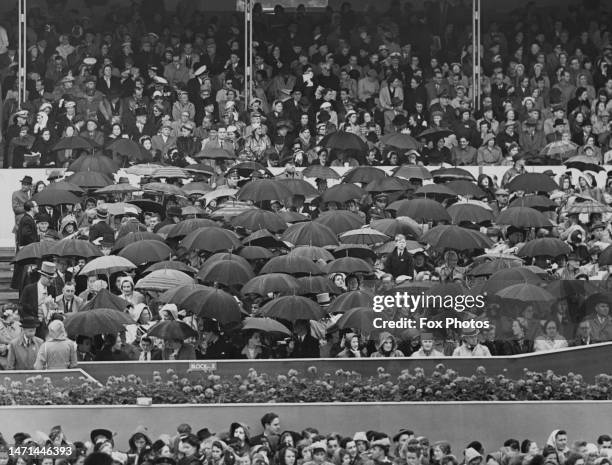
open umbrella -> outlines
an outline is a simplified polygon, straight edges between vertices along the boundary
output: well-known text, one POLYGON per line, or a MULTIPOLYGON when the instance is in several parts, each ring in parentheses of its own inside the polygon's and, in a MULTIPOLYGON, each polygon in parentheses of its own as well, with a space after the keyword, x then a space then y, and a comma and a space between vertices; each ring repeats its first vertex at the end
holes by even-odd
POLYGON ((591 157, 584 155, 578 155, 567 159, 564 163, 565 166, 583 171, 593 171, 597 173, 605 171, 605 168, 601 166, 591 157))
POLYGON ((566 210, 566 214, 590 214, 597 213, 602 214, 611 213, 612 209, 608 206, 593 199, 576 198, 572 204, 566 210))
POLYGON ((339 258, 348 257, 352 257, 359 258, 365 260, 371 259, 370 260, 374 261, 378 258, 377 253, 370 246, 362 244, 352 244, 342 244, 335 248, 333 252, 334 257, 339 258))
POLYGON ((171 269, 161 269, 148 274, 137 282, 135 286, 135 290, 163 292, 178 286, 192 284, 194 281, 192 277, 187 274, 177 270, 171 269))
POLYGON ((108 308, 117 311, 124 312, 129 304, 126 300, 113 294, 106 289, 102 289, 97 292, 94 298, 86 303, 80 311, 84 312, 101 308, 108 308))
POLYGON ((168 178, 178 178, 185 179, 190 177, 185 170, 179 167, 175 166, 165 166, 160 168, 153 173, 151 177, 155 179, 168 178))
POLYGON ((232 160, 236 158, 236 156, 225 150, 220 148, 209 148, 195 154, 195 158, 199 158, 217 160, 232 160))
POLYGON ((145 163, 147 164, 140 164, 131 166, 125 169, 125 173, 140 176, 149 176, 153 174, 157 170, 163 166, 156 164, 145 163))
POLYGON ((59 140, 54 146, 52 150, 54 151, 63 150, 92 150, 94 147, 91 141, 82 137, 78 136, 73 136, 69 137, 65 137, 59 140))
POLYGON ((326 249, 322 247, 314 246, 308 246, 300 246, 296 247, 287 254, 287 256, 295 257, 299 257, 306 258, 313 261, 322 260, 327 262, 334 259, 333 255, 326 249))
POLYGON ((542 279, 526 267, 520 266, 519 267, 503 268, 493 273, 484 285, 482 291, 490 295, 494 295, 503 289, 516 284, 527 283, 535 285, 539 285, 543 283, 542 279))
POLYGON ((472 230, 453 225, 440 225, 431 229, 424 234, 421 240, 429 244, 433 247, 439 250, 451 249, 458 250, 463 250, 484 249, 492 247, 493 244, 487 236, 477 231, 472 230))
POLYGON ((298 294, 301 295, 314 295, 324 293, 336 294, 341 294, 342 290, 335 285, 332 281, 325 276, 305 276, 305 277, 296 278, 299 285, 298 294))
POLYGON ((214 290, 214 288, 195 283, 193 284, 183 285, 167 290, 159 296, 159 301, 165 303, 173 303, 177 305, 177 307, 187 308, 191 309, 198 305, 206 294, 214 290))
POLYGON ((339 273, 344 273, 348 274, 357 273, 364 273, 369 274, 374 272, 373 267, 369 263, 362 259, 353 257, 345 257, 336 259, 329 263, 327 265, 326 269, 328 274, 339 273))
POLYGON ((110 152, 115 153, 123 157, 128 161, 135 163, 144 163, 152 161, 152 154, 141 145, 130 139, 124 138, 123 137, 115 140, 106 147, 110 152))
POLYGON ((422 166, 416 165, 401 165, 393 170, 393 174, 394 176, 406 179, 419 179, 423 180, 432 179, 432 175, 428 169, 422 166))
POLYGON ((195 182, 190 182, 183 186, 182 188, 185 193, 190 196, 193 195, 199 195, 201 196, 213 190, 211 185, 204 181, 199 181, 195 182))
POLYGON ((353 168, 346 173, 343 178, 343 183, 369 183, 378 179, 386 178, 387 176, 384 170, 375 167, 369 166, 360 166, 353 168))
POLYGON ((119 255, 129 260, 138 266, 147 263, 160 262, 158 261, 168 260, 172 254, 172 249, 164 243, 156 240, 142 240, 129 244, 120 251, 119 255))
POLYGON ((96 189, 104 187, 114 183, 112 177, 107 174, 93 171, 83 171, 81 172, 77 172, 67 178, 69 182, 78 186, 85 189, 96 189))
POLYGON ((135 205, 125 202, 115 202, 113 203, 106 203, 105 206, 107 207, 108 211, 111 216, 131 215, 136 216, 138 215, 143 211, 135 205))
POLYGON ((523 173, 525 174, 518 175, 507 184, 507 188, 512 192, 521 191, 525 193, 548 192, 559 189, 559 187, 551 177, 542 173, 523 173))
POLYGON ((273 174, 263 165, 257 162, 251 161, 246 161, 230 166, 225 172, 226 176, 232 173, 236 173, 239 177, 244 178, 250 177, 253 172, 258 172, 266 176, 273 177, 273 174))
POLYGON ((511 207, 529 207, 541 211, 553 210, 557 208, 557 204, 552 200, 548 197, 543 195, 524 195, 512 201, 509 205, 511 207))
POLYGON ((278 215, 270 211, 259 209, 251 209, 243 212, 231 219, 230 223, 235 227, 242 227, 251 231, 256 231, 262 229, 266 229, 272 232, 280 232, 286 230, 288 226, 278 215))
POLYGON ((494 259, 477 265, 470 269, 466 274, 469 276, 492 276, 495 272, 506 269, 521 266, 521 262, 516 260, 494 259))
POLYGON ((205 263, 197 275, 198 280, 205 283, 219 283, 228 286, 242 286, 254 277, 254 275, 250 267, 243 264, 235 260, 221 260, 210 263, 205 263))
POLYGON ((561 161, 569 159, 573 157, 578 152, 579 146, 571 141, 566 141, 561 140, 557 141, 554 141, 548 144, 541 150, 539 155, 561 161))
POLYGON ((302 171, 303 178, 304 177, 320 179, 340 179, 340 175, 336 171, 329 167, 320 165, 310 165, 302 171))
POLYGON ((322 308, 313 301, 305 297, 293 295, 289 296, 283 296, 273 299, 265 304, 261 310, 263 315, 272 318, 276 318, 293 322, 300 320, 318 320, 324 317, 326 313, 322 308))
POLYGON ((190 338, 194 338, 198 336, 198 333, 192 328, 184 322, 173 320, 171 321, 167 320, 165 321, 161 321, 156 324, 148 331, 147 335, 165 340, 184 340, 190 338))
POLYGON ((266 333, 278 333, 279 335, 292 336, 291 332, 288 328, 278 321, 271 318, 264 317, 260 318, 252 317, 248 317, 244 319, 242 329, 244 331, 251 330, 260 331, 266 333))
POLYGON ((501 225, 510 225, 519 228, 541 228, 552 227, 552 224, 544 214, 532 208, 526 207, 509 207, 501 212, 495 220, 496 224, 501 225))
POLYGON ((273 257, 274 255, 271 251, 263 247, 255 246, 244 246, 239 250, 238 255, 248 260, 267 260, 273 257))
POLYGON ((68 204, 73 205, 79 203, 80 199, 75 195, 71 192, 66 190, 53 190, 45 189, 42 191, 37 193, 32 196, 32 200, 36 202, 39 205, 56 206, 68 204))
POLYGON ((322 247, 330 245, 337 245, 338 243, 336 235, 331 229, 324 225, 313 221, 314 222, 308 222, 293 224, 283 233, 282 240, 294 245, 294 246, 303 245, 310 245, 322 247))
POLYGON ((441 138, 450 136, 453 132, 451 129, 442 127, 440 128, 433 127, 435 128, 429 128, 421 132, 418 137, 420 138, 424 138, 429 141, 430 140, 436 140, 441 138))
POLYGON ((436 180, 442 181, 459 180, 461 179, 471 181, 476 181, 473 175, 468 171, 462 168, 453 167, 455 168, 442 168, 435 170, 431 172, 432 177, 436 180))
POLYGON ((56 242, 50 251, 50 254, 60 257, 76 257, 89 258, 98 257, 102 255, 101 251, 89 241, 76 239, 63 239, 62 241, 56 242))
POLYGON ((602 266, 612 265, 612 246, 608 246, 601 252, 598 258, 598 264, 602 266))
POLYGON ((313 185, 302 179, 278 179, 276 180, 286 186, 293 195, 301 195, 305 197, 314 197, 319 195, 319 192, 315 189, 313 185))
POLYGON ((198 163, 196 164, 188 165, 183 169, 187 172, 199 174, 204 175, 209 175, 211 176, 215 174, 214 168, 211 166, 207 164, 203 163, 198 163))
POLYGON ((285 249, 290 248, 284 242, 277 240, 275 236, 264 228, 251 234, 243 239, 242 240, 242 245, 249 245, 256 246, 265 247, 269 249, 285 249))
POLYGON ((546 290, 552 294, 555 298, 560 299, 589 296, 601 291, 601 288, 597 286, 594 282, 583 280, 555 280, 546 283, 546 290))
POLYGON ((75 337, 79 335, 86 336, 93 336, 103 334, 115 334, 125 330, 125 326, 136 323, 126 313, 110 308, 97 308, 92 310, 75 312, 69 314, 65 316, 64 323, 65 330, 71 337, 75 337))
POLYGON ((186 192, 182 189, 174 185, 160 182, 152 182, 143 185, 141 190, 155 192, 167 195, 183 196, 183 197, 187 196, 186 192))
POLYGON ((293 275, 319 275, 324 274, 322 268, 309 259, 285 255, 272 258, 264 265, 260 271, 260 274, 279 273, 285 273, 293 275))
POLYGON ((196 230, 200 228, 207 227, 218 227, 218 223, 215 222, 209 219, 197 218, 180 221, 179 223, 174 224, 168 232, 167 237, 168 239, 173 238, 178 238, 186 236, 196 230))
POLYGON ((530 283, 519 283, 507 287, 497 292, 495 295, 501 298, 506 299, 517 300, 523 302, 545 302, 554 300, 554 296, 544 288, 530 283))
POLYGON ((202 318, 208 318, 216 320, 221 324, 225 324, 233 322, 239 322, 241 319, 241 310, 238 301, 230 294, 220 289, 215 289, 205 294, 202 299, 196 307, 190 307, 202 318))
POLYGON ((35 259, 38 260, 42 259, 45 256, 52 255, 52 250, 56 243, 52 241, 43 241, 41 242, 34 242, 20 248, 16 254, 13 261, 17 263, 18 262, 35 259))
POLYGON ((352 133, 341 131, 336 131, 324 137, 321 141, 319 145, 321 145, 328 148, 342 150, 354 150, 362 152, 366 152, 368 148, 365 142, 358 136, 352 133))
POLYGON ((366 191, 351 183, 341 183, 343 184, 336 185, 326 189, 320 197, 322 202, 327 202, 334 201, 339 203, 343 203, 355 199, 361 199, 366 193, 366 191))
POLYGON ((426 198, 444 200, 442 199, 456 197, 459 195, 445 184, 428 184, 418 188, 415 192, 415 195, 422 196, 426 198))
POLYGON ((336 323, 336 326, 340 329, 351 329, 359 331, 361 333, 371 333, 374 327, 374 319, 381 316, 373 311, 372 307, 364 306, 359 306, 347 310, 336 323))
POLYGON ((524 244, 518 251, 517 255, 520 257, 533 257, 542 256, 557 257, 563 255, 567 255, 573 251, 568 244, 561 240, 556 238, 541 238, 537 239, 531 240, 524 244))
POLYGON ((113 184, 100 188, 95 191, 96 194, 119 194, 135 192, 142 190, 138 187, 135 187, 128 183, 119 183, 117 184, 113 184))
POLYGON ((66 181, 61 181, 57 182, 53 182, 46 186, 45 190, 59 190, 68 191, 76 195, 80 195, 85 192, 82 188, 73 183, 66 181))
POLYGON ((492 211, 477 205, 468 203, 457 203, 450 206, 447 210, 451 217, 452 224, 459 224, 463 222, 481 223, 494 220, 492 211))
POLYGON ((198 270, 180 261, 176 260, 166 260, 159 262, 155 263, 146 268, 142 273, 144 274, 149 273, 154 271, 167 269, 180 271, 187 274, 194 275, 198 272, 198 270))
POLYGON ((131 200, 126 203, 132 204, 140 208, 142 211, 154 213, 159 213, 162 217, 165 215, 164 206, 158 202, 146 199, 140 199, 136 200, 131 200))
POLYGON ((296 293, 300 287, 298 281, 291 275, 284 273, 271 273, 267 274, 256 276, 251 279, 241 288, 241 295, 256 294, 261 296, 265 296, 269 293, 289 294, 296 293))
POLYGON ((450 222, 451 218, 445 208, 439 203, 430 199, 419 199, 403 200, 397 209, 397 216, 407 216, 418 222, 437 221, 445 221, 450 222))
POLYGON ((195 230, 190 233, 181 241, 181 245, 189 250, 201 250, 210 252, 225 251, 239 248, 241 244, 235 233, 231 231, 217 227, 203 227, 195 230))
POLYGON ((136 267, 131 261, 119 256, 110 255, 108 256, 104 256, 98 257, 89 262, 80 270, 79 274, 84 275, 110 275, 119 272, 127 271, 135 269, 136 267))
POLYGON ((359 228, 364 225, 365 221, 363 218, 356 214, 346 210, 337 210, 333 211, 327 211, 320 214, 314 221, 314 222, 322 224, 326 226, 336 234, 339 234, 350 230, 359 228))
POLYGON ((246 268, 251 269, 251 265, 248 260, 234 253, 228 252, 220 252, 212 255, 205 260, 204 265, 208 265, 215 262, 222 261, 234 261, 239 263, 246 268))
POLYGON ((138 231, 134 232, 129 232, 123 235, 117 239, 112 248, 113 251, 118 251, 123 249, 128 245, 133 243, 147 240, 154 241, 164 242, 164 239, 158 234, 147 231, 138 231))
POLYGON ((371 221, 370 226, 373 229, 377 230, 390 237, 393 237, 397 234, 403 234, 409 238, 417 238, 421 236, 422 232, 421 228, 416 224, 396 218, 395 219, 386 218, 377 220, 371 221))
POLYGON ((391 177, 387 176, 383 178, 376 179, 367 184, 365 188, 367 192, 403 192, 409 189, 413 188, 409 181, 398 177, 391 177))
POLYGON ((236 216, 248 210, 258 208, 247 202, 228 201, 228 202, 223 203, 221 207, 216 209, 209 214, 213 220, 224 221, 229 221, 236 216))
POLYGON ((340 234, 339 238, 342 243, 361 244, 372 245, 386 242, 390 237, 373 228, 365 227, 352 230, 340 234))
POLYGON ((238 191, 236 195, 239 200, 250 200, 254 202, 270 201, 275 200, 282 200, 290 198, 292 194, 288 187, 284 184, 276 180, 268 179, 259 179, 247 183, 238 191))
POLYGON ((373 308, 373 303, 374 295, 368 292, 360 290, 350 291, 342 294, 333 301, 327 309, 329 314, 340 313, 345 313, 356 307, 366 307, 373 308))
POLYGON ((381 138, 381 142, 386 145, 394 147, 403 150, 420 150, 421 144, 413 137, 408 134, 401 133, 397 133, 393 132, 385 135, 381 138))
POLYGON ((470 181, 464 180, 453 180, 446 183, 446 187, 447 187, 459 195, 480 199, 486 196, 485 192, 484 192, 474 183, 470 181))
POLYGON ((90 171, 108 174, 116 173, 120 168, 113 160, 112 158, 99 154, 83 154, 68 166, 68 171, 76 173, 82 171, 90 171))

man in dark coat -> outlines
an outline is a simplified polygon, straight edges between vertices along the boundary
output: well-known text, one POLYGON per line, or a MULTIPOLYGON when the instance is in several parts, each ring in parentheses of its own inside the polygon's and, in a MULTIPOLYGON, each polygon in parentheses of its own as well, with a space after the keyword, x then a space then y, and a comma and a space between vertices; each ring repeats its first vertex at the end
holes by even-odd
POLYGON ((310 334, 310 326, 308 320, 297 320, 294 325, 294 329, 295 335, 292 341, 289 342, 288 350, 290 358, 320 358, 320 346, 318 340, 310 334))
POLYGON ((27 200, 23 206, 25 214, 21 218, 17 230, 17 244, 19 248, 38 241, 39 239, 37 227, 34 217, 38 212, 38 206, 35 201, 27 200))
POLYGON ((114 237, 114 232, 107 222, 109 215, 108 208, 101 204, 96 210, 96 218, 93 223, 89 230, 89 241, 95 244, 108 237, 114 237))
POLYGON ((396 246, 386 259, 384 270, 395 278, 402 275, 412 278, 414 275, 414 264, 412 256, 406 249, 406 237, 402 234, 397 234, 395 237, 395 242, 396 246))
POLYGON ((36 335, 44 339, 47 329, 46 323, 50 318, 56 306, 54 300, 58 293, 52 284, 56 271, 56 267, 54 263, 50 262, 43 262, 39 271, 40 279, 35 283, 25 286, 20 297, 20 317, 23 319, 27 317, 39 320, 42 324, 38 327, 36 335))
POLYGON ((234 358, 235 349, 222 335, 217 321, 205 319, 203 322, 202 333, 202 341, 199 346, 196 353, 198 359, 214 360, 223 359, 230 359, 234 358))

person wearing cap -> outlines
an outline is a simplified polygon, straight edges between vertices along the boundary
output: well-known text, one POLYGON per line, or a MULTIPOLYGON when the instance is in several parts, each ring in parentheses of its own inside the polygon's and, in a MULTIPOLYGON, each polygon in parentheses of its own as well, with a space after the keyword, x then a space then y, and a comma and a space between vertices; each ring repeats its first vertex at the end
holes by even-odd
POLYGON ((483 145, 478 149, 477 158, 477 164, 480 166, 495 166, 500 164, 503 158, 502 150, 496 145, 495 141, 495 137, 493 134, 487 133, 483 140, 483 145))
POLYGON ((34 366, 38 352, 44 341, 35 335, 40 323, 38 319, 31 317, 26 317, 21 319, 21 334, 16 338, 12 340, 8 343, 8 348, 6 366, 6 370, 34 370, 34 366))
POLYGON ((411 354, 411 358, 426 358, 430 357, 435 358, 444 357, 444 354, 434 348, 434 340, 433 333, 429 332, 422 332, 420 335, 420 339, 421 347, 416 351, 411 354))
POLYGON ((20 217, 19 222, 16 228, 16 237, 17 249, 21 248, 29 244, 39 241, 38 226, 37 228, 36 217, 39 211, 37 203, 32 200, 26 200, 22 207, 24 212, 20 217))
POLYGON ((589 322, 591 338, 594 343, 612 341, 612 320, 610 313, 611 304, 607 297, 602 294, 600 294, 589 300, 589 305, 592 307, 587 309, 588 314, 589 316, 584 320, 589 322))
POLYGON ((487 347, 479 343, 478 339, 479 331, 480 330, 473 328, 462 329, 461 336, 461 345, 454 349, 452 356, 457 357, 491 357, 491 353, 487 347))
POLYGON ((190 78, 190 71, 187 67, 181 60, 181 54, 178 52, 174 52, 172 55, 172 60, 169 64, 165 65, 163 74, 164 78, 168 81, 168 84, 171 88, 177 85, 186 85, 190 78))
POLYGON ((110 235, 114 236, 114 232, 108 223, 109 215, 108 208, 103 204, 95 209, 96 218, 92 222, 92 224, 89 230, 89 241, 95 244, 99 244, 105 236, 110 235))
POLYGON ((537 157, 546 144, 545 137, 541 123, 537 120, 530 117, 524 122, 519 134, 519 144, 523 151, 526 157, 537 157))
MULTIPOLYGON (((15 191, 11 195, 11 203, 14 216, 14 224, 13 233, 16 233, 21 219, 25 213, 24 204, 30 199, 33 194, 32 190, 33 184, 33 180, 31 176, 27 175, 20 180, 20 189, 15 191)), ((19 246, 19 242, 16 237, 16 245, 19 246)))
POLYGON ((19 132, 17 136, 12 138, 9 143, 7 153, 8 163, 7 167, 14 168, 27 168, 28 163, 25 156, 31 153, 31 149, 35 141, 35 137, 31 134, 28 125, 23 125, 19 127, 19 132))

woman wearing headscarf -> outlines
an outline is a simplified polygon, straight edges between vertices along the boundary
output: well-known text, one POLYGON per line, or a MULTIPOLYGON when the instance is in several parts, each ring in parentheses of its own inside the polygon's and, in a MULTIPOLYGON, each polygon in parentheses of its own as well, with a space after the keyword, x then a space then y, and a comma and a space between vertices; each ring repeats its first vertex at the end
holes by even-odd
POLYGON ((152 314, 148 306, 143 303, 139 303, 128 310, 129 315, 135 322, 135 324, 129 325, 126 326, 126 344, 139 344, 141 339, 155 323, 152 320, 152 314))
POLYGON ((40 346, 34 366, 35 370, 66 369, 75 368, 77 365, 77 348, 75 342, 69 339, 67 335, 62 321, 58 320, 54 320, 49 323, 48 329, 49 333, 47 340, 40 346))
POLYGON ((378 343, 376 347, 376 352, 372 353, 370 357, 374 358, 404 357, 403 352, 397 349, 397 343, 395 337, 388 332, 382 332, 380 334, 378 343))
POLYGON ((139 292, 134 290, 134 284, 133 279, 129 276, 122 278, 120 285, 120 290, 121 292, 120 297, 135 306, 140 303, 144 303, 144 296, 139 292))
POLYGON ((339 346, 343 349, 335 356, 338 358, 361 358, 365 356, 361 341, 359 335, 355 333, 346 333, 341 341, 339 346))

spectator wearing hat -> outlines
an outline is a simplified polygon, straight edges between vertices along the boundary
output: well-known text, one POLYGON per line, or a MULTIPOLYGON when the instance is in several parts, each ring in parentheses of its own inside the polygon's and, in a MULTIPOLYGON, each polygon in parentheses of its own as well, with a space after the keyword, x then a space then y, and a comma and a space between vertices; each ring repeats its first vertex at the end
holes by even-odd
POLYGON ((38 335, 44 334, 46 327, 45 323, 50 317, 52 312, 56 309, 55 298, 59 291, 52 285, 56 274, 56 266, 53 262, 42 262, 39 272, 39 278, 37 282, 25 286, 20 297, 20 303, 21 309, 20 314, 22 318, 29 317, 37 319, 42 323, 39 329, 38 335))
POLYGON ((593 343, 612 341, 612 319, 610 316, 610 302, 605 296, 601 296, 590 301, 591 306, 590 313, 585 320, 589 322, 590 329, 590 333, 593 343))
POLYGON ((526 158, 529 159, 537 157, 546 144, 546 142, 543 130, 539 126, 538 121, 532 118, 529 118, 524 122, 523 127, 519 134, 519 144, 526 158))
MULTIPOLYGON (((20 136, 21 129, 23 126, 27 126, 28 123, 29 111, 25 109, 20 109, 14 113, 10 119, 13 124, 10 124, 8 128, 4 134, 4 141, 6 145, 5 147, 8 147, 13 139, 20 136)), ((12 166, 9 162, 8 157, 4 156, 4 169, 12 166)))
POLYGON ((27 155, 31 154, 31 149, 35 141, 35 137, 30 134, 29 128, 27 125, 19 126, 19 134, 11 139, 8 145, 7 158, 8 156, 8 167, 15 168, 26 168, 28 165, 27 155))
POLYGON ((478 342, 479 329, 469 329, 463 329, 461 335, 461 345, 454 350, 452 356, 457 357, 491 357, 489 349, 485 346, 478 342))
POLYGON ((176 136, 171 135, 172 129, 172 125, 168 122, 163 123, 159 134, 152 136, 151 139, 152 149, 160 152, 162 158, 166 157, 170 149, 176 147, 176 136))
POLYGON ((141 137, 146 136, 152 137, 157 131, 157 129, 152 121, 149 120, 147 110, 145 107, 137 107, 133 113, 135 120, 126 124, 126 133, 130 135, 135 140, 139 140, 141 137))
POLYGON ((34 370, 34 366, 38 352, 43 343, 42 339, 35 336, 37 328, 40 326, 40 322, 35 318, 29 317, 21 318, 21 334, 9 342, 7 350, 7 370, 34 370))
POLYGON ((556 350, 568 347, 568 343, 566 339, 558 330, 558 322, 554 320, 547 320, 543 326, 543 333, 535 338, 534 343, 534 352, 556 350))
MULTIPOLYGON (((33 194, 32 190, 33 180, 31 176, 27 175, 20 180, 20 189, 13 192, 11 196, 11 203, 14 215, 14 225, 13 232, 16 233, 21 219, 25 212, 24 206, 25 202, 29 200, 33 194)), ((16 242, 18 246, 18 241, 16 241, 16 242)))
POLYGON ((35 201, 30 200, 26 200, 23 206, 24 213, 21 217, 17 226, 16 233, 17 247, 20 248, 32 243, 39 241, 39 234, 35 218, 38 213, 38 206, 35 201))
POLYGON ((176 147, 183 156, 184 157, 192 157, 200 151, 201 145, 193 136, 194 124, 191 122, 187 122, 181 126, 180 130, 180 134, 176 141, 176 147))
POLYGON ((174 121, 180 120, 183 112, 187 112, 188 117, 188 121, 193 121, 195 117, 196 111, 194 104, 189 100, 188 92, 184 90, 179 90, 177 93, 178 100, 173 104, 171 114, 174 121))
POLYGON ((95 209, 96 216, 92 223, 92 225, 89 230, 89 241, 95 244, 99 244, 105 236, 110 235, 114 237, 114 232, 108 223, 109 215, 108 208, 104 205, 100 205, 95 209))
POLYGON ((496 145, 500 147, 504 155, 508 154, 510 146, 513 144, 519 144, 519 134, 517 130, 519 124, 515 121, 507 121, 504 126, 504 131, 497 135, 496 140, 496 145))
POLYGON ((420 341, 421 345, 420 349, 412 353, 411 358, 426 358, 431 357, 435 358, 440 357, 444 357, 444 354, 434 348, 434 340, 433 333, 428 332, 424 332, 420 334, 420 341))
POLYGON ((484 138, 482 146, 478 149, 477 158, 477 164, 481 166, 495 166, 500 164, 503 158, 502 150, 497 146, 495 142, 495 138, 493 134, 487 134, 484 138))

